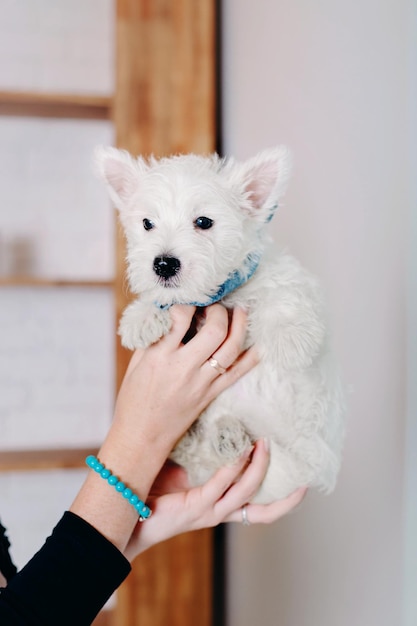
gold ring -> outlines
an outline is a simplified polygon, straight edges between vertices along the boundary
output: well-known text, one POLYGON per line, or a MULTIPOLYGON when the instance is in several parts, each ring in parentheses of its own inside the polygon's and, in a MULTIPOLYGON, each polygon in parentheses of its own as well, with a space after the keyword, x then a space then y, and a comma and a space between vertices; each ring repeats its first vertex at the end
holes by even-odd
POLYGON ((226 368, 225 368, 219 364, 219 362, 213 357, 211 357, 208 361, 209 365, 212 367, 221 374, 223 374, 226 372, 226 368))

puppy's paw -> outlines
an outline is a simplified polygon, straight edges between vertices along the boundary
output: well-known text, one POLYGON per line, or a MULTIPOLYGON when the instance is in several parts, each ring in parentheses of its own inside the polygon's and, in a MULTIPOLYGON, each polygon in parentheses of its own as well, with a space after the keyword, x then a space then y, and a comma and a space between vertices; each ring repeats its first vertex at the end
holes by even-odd
POLYGON ((131 350, 138 348, 145 348, 159 340, 163 336, 169 332, 172 324, 168 311, 158 309, 155 305, 144 305, 139 301, 135 301, 128 306, 123 313, 118 330, 121 340, 123 346, 131 350))
POLYGON ((225 462, 229 462, 233 461, 242 455, 245 450, 249 448, 252 444, 251 440, 242 423, 237 419, 233 417, 225 417, 220 418, 215 422, 213 430, 211 434, 211 443, 217 455, 225 462))

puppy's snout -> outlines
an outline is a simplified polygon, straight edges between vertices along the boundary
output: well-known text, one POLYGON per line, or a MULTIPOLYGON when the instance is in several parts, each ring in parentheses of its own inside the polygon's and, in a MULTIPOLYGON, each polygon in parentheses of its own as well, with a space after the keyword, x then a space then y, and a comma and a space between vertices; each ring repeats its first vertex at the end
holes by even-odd
POLYGON ((180 260, 175 257, 169 256, 159 256, 155 258, 153 264, 153 268, 156 274, 164 279, 168 279, 172 277, 178 273, 180 269, 181 265, 180 260))

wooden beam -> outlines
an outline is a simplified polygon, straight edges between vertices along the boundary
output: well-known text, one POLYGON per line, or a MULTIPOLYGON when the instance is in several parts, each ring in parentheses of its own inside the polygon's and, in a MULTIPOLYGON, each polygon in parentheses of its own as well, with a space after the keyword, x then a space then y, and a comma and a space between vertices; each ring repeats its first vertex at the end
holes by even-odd
POLYGON ((202 153, 210 152, 214 149, 215 133, 215 0, 119 0, 117 19, 117 76, 114 117, 118 145, 134 153, 162 155, 192 151, 202 153))
POLYGON ((44 278, 33 276, 18 275, 16 276, 13 275, 9 276, 0 276, 0 287, 65 287, 108 288, 112 288, 114 284, 113 280, 74 279, 52 278, 44 278))
POLYGON ((139 556, 134 564, 133 571, 118 593, 121 602, 116 606, 114 626, 212 626, 212 530, 205 530, 181 535, 157 546, 139 556))
MULTIPOLYGON (((215 0, 117 0, 117 63, 114 117, 117 146, 135 154, 162 156, 176 153, 193 152, 207 154, 215 149, 216 126, 215 67, 215 0)), ((212 617, 213 531, 205 530, 178 537, 155 547, 138 558, 131 574, 119 591, 114 623, 118 626, 211 626, 212 617)), ((123 235, 119 229, 117 245, 117 320, 127 304, 125 277, 125 253, 123 235)), ((120 384, 130 356, 117 342, 117 379, 120 384)))
POLYGON ((85 462, 86 456, 90 454, 96 454, 97 450, 94 448, 55 449, 23 450, 4 451, 0 452, 0 472, 17 471, 41 470, 48 469, 70 469, 86 467, 85 462))
POLYGON ((0 115, 57 118, 98 119, 111 119, 112 115, 112 98, 103 96, 48 93, 14 92, 10 92, 0 91, 0 115))

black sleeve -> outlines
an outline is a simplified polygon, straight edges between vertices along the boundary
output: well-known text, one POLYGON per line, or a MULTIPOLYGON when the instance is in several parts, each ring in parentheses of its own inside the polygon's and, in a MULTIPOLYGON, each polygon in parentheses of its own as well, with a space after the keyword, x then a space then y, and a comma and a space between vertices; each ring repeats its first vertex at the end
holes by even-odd
POLYGON ((71 512, 66 512, 42 547, 21 571, 14 576, 0 594, 0 625, 5 626, 89 626, 106 601, 128 575, 131 569, 129 563, 116 547, 84 520, 71 512))
POLYGON ((7 581, 11 579, 15 575, 17 570, 16 567, 12 561, 10 553, 9 554, 10 543, 6 534, 6 530, 0 522, 0 572, 7 581))

